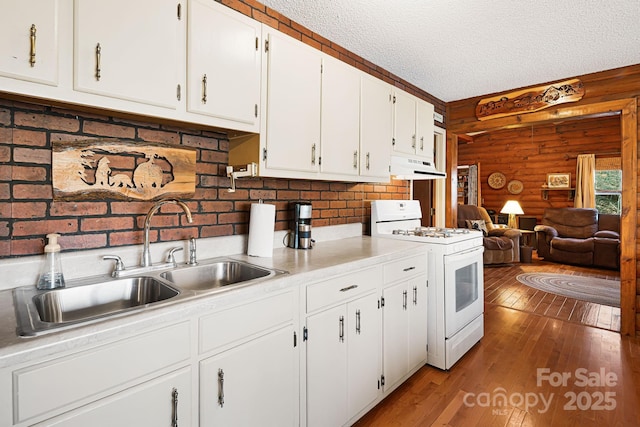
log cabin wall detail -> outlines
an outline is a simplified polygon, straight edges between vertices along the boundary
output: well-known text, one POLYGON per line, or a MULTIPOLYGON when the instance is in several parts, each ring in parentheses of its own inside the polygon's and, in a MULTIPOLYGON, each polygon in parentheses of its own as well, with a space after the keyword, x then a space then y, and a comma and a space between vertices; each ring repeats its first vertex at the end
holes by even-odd
POLYGON ((551 191, 546 201, 542 195, 542 186, 546 181, 547 173, 571 173, 571 187, 575 187, 576 171, 576 158, 578 154, 594 153, 597 157, 619 157, 621 136, 619 115, 584 120, 574 120, 558 124, 536 125, 514 129, 509 129, 480 134, 458 143, 458 164, 465 164, 481 163, 480 176, 478 181, 481 189, 482 207, 499 212, 507 200, 513 199, 518 200, 527 216, 535 216, 540 224, 545 207, 573 207, 573 200, 569 200, 568 191, 551 191), (516 195, 510 193, 506 185, 499 189, 493 189, 488 184, 488 176, 495 172, 499 172, 505 175, 507 184, 514 179, 523 182, 523 191, 516 195))

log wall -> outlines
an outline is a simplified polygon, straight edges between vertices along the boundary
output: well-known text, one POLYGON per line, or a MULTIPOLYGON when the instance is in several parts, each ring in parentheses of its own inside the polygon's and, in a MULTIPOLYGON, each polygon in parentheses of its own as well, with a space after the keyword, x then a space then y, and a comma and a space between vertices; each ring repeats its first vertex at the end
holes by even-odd
POLYGON ((543 200, 541 187, 546 181, 547 173, 571 173, 571 187, 575 187, 576 171, 576 159, 578 154, 594 153, 598 157, 619 157, 621 140, 620 120, 618 115, 613 116, 569 121, 560 124, 536 125, 521 128, 496 131, 475 136, 471 141, 461 140, 458 146, 458 164, 481 163, 479 181, 481 188, 482 204, 485 208, 499 211, 507 200, 518 200, 527 216, 535 216, 540 224, 545 207, 573 207, 573 200, 569 200, 567 191, 549 191, 547 200, 543 200), (496 171, 505 174, 507 185, 510 180, 522 181, 524 189, 520 194, 511 194, 506 185, 500 189, 493 189, 488 184, 488 176, 496 171))

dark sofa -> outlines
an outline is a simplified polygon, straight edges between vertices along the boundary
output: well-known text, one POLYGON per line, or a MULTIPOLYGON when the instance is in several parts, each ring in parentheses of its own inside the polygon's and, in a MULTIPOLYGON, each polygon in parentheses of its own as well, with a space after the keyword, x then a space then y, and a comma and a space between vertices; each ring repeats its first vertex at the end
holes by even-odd
POLYGON ((550 261, 571 264, 599 267, 611 269, 619 269, 620 247, 620 215, 598 214, 597 209, 577 208, 547 208, 543 215, 542 224, 535 227, 538 256, 550 261))

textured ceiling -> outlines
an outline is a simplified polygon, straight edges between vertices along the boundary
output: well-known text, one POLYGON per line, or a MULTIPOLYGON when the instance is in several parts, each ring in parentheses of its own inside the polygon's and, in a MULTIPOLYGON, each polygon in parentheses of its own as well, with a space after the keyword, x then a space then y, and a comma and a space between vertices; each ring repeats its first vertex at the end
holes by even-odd
POLYGON ((263 4, 422 89, 445 102, 468 98, 640 63, 640 1, 635 0, 469 0, 260 0, 263 4))

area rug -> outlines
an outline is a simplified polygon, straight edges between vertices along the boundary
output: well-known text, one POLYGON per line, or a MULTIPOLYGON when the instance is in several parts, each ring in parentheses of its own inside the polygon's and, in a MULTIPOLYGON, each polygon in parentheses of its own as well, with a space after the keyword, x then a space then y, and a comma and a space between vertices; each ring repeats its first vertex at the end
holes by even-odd
POLYGON ((619 280, 598 278, 572 275, 568 275, 549 273, 524 273, 518 275, 516 278, 519 282, 527 286, 543 291, 579 300, 586 301, 609 306, 620 307, 620 284, 619 280))

